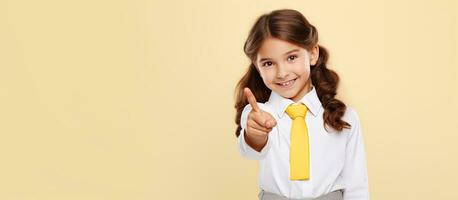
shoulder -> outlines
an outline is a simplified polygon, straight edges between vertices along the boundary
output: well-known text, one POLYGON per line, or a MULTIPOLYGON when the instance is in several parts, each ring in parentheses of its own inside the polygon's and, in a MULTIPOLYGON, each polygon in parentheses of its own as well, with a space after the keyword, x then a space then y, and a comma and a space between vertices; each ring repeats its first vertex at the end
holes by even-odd
POLYGON ((360 124, 361 124, 359 115, 357 111, 356 111, 354 107, 347 105, 346 108, 345 112, 342 118, 343 121, 348 122, 351 126, 351 131, 353 131, 358 128, 359 128, 360 124))

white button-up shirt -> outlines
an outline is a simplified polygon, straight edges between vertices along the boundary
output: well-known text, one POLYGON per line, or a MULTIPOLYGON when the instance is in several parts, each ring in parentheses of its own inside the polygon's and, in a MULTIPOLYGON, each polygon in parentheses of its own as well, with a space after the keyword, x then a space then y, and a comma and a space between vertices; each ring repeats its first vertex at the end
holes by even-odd
POLYGON ((249 159, 259 161, 259 172, 258 181, 259 189, 278 194, 291 198, 314 198, 339 189, 344 189, 344 200, 369 200, 367 170, 362 129, 358 115, 354 109, 348 106, 342 119, 353 127, 344 129, 340 133, 336 133, 334 129, 328 128, 329 132, 325 131, 323 117, 324 109, 318 97, 314 86, 312 84, 312 90, 300 100, 309 108, 306 114, 306 123, 308 128, 310 153, 310 180, 290 180, 290 153, 290 133, 292 121, 285 111, 288 105, 295 102, 272 91, 267 103, 257 103, 260 109, 270 113, 278 123, 268 135, 268 142, 259 153, 246 143, 244 134, 248 115, 252 108, 249 103, 244 107, 241 117, 241 125, 242 129, 237 143, 240 154, 249 159))

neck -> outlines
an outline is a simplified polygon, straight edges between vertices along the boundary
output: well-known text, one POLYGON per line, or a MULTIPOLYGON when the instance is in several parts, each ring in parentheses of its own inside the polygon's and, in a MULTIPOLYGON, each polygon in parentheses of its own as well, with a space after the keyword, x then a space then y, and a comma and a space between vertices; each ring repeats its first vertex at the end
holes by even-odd
POLYGON ((296 103, 301 99, 308 93, 310 92, 312 88, 310 80, 309 82, 308 80, 304 86, 304 88, 300 91, 299 91, 297 95, 291 98, 291 100, 295 102, 296 103))

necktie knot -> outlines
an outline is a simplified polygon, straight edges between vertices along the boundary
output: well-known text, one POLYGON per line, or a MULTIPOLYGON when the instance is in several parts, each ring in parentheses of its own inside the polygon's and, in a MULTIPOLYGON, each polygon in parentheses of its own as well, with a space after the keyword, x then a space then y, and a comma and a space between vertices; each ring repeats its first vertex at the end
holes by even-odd
POLYGON ((305 117, 307 110, 307 106, 301 103, 299 104, 292 103, 287 107, 285 111, 292 120, 297 119, 295 118, 300 117, 305 118, 305 117))

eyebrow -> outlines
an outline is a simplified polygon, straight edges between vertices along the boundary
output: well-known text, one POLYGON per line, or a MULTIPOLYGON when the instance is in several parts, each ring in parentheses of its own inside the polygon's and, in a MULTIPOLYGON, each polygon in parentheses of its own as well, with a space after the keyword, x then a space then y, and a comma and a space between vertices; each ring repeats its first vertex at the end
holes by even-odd
MULTIPOLYGON (((284 55, 290 54, 290 53, 299 51, 299 49, 295 49, 291 50, 283 54, 284 55)), ((272 58, 261 58, 259 62, 260 62, 271 59, 272 58)))

